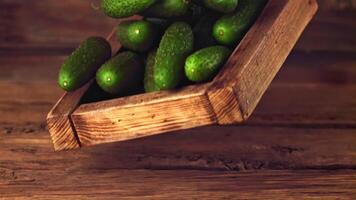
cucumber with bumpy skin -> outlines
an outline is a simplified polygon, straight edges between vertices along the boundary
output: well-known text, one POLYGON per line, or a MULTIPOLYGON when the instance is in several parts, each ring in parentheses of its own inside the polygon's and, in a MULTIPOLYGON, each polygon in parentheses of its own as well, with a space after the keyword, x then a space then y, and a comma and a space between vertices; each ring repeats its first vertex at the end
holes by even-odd
POLYGON ((116 18, 128 17, 136 14, 146 9, 156 2, 156 0, 102 0, 101 4, 101 8, 105 14, 111 17, 116 18))
POLYGON ((137 54, 130 51, 124 51, 115 56, 100 67, 96 74, 96 80, 99 86, 105 91, 111 94, 122 94, 138 87, 142 83, 143 73, 144 68, 141 60, 137 54))
POLYGON ((96 71, 105 61, 111 57, 111 49, 110 45, 104 38, 96 37, 90 37, 80 44, 80 45, 65 61, 60 70, 59 74, 58 83, 61 88, 67 91, 72 91, 79 88, 95 76, 96 71))
POLYGON ((221 46, 211 46, 197 51, 191 55, 186 59, 185 66, 185 73, 188 79, 195 82, 201 82, 210 80, 217 73, 219 69, 225 62, 229 56, 231 52, 227 47, 221 46))
POLYGON ((190 54, 193 49, 194 43, 194 39, 192 30, 189 24, 182 22, 175 22, 166 30, 160 42, 160 43, 155 60, 154 71, 154 80, 156 85, 159 90, 171 89, 176 87, 179 83, 184 73, 184 64, 186 57, 190 54))
POLYGON ((238 4, 238 0, 203 0, 204 4, 206 7, 219 12, 225 13, 229 13, 233 12, 236 8, 238 4))
POLYGON ((190 0, 160 0, 155 4, 153 5, 143 12, 143 15, 146 16, 160 17, 165 18, 182 16, 182 15, 186 14, 189 8, 190 4, 190 0))
POLYGON ((153 24, 152 23, 145 20, 139 20, 135 21, 126 21, 119 24, 117 28, 116 35, 122 46, 128 49, 141 52, 145 51, 151 47, 156 39, 157 35, 158 35, 153 24))
POLYGON ((240 41, 258 16, 268 0, 239 0, 239 4, 235 13, 226 15, 222 17, 214 24, 213 31, 213 35, 220 44, 225 45, 233 46, 240 41))

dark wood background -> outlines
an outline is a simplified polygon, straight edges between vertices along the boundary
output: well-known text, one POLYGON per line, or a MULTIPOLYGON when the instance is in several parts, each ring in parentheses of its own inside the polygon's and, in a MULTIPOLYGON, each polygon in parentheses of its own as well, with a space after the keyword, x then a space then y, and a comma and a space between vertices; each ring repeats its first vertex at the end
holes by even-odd
POLYGON ((70 0, 0 0, 0 199, 24 198, 67 199, 115 199, 119 197, 149 199, 153 198, 226 199, 236 198, 249 199, 302 199, 314 198, 327 199, 356 199, 356 0, 319 0, 320 8, 318 14, 305 32, 280 72, 263 98, 250 120, 245 125, 221 127, 212 126, 171 133, 126 142, 103 145, 66 152, 53 152, 44 117, 63 92, 56 85, 57 72, 65 57, 85 38, 92 35, 106 36, 117 22, 97 11, 98 1, 70 0))

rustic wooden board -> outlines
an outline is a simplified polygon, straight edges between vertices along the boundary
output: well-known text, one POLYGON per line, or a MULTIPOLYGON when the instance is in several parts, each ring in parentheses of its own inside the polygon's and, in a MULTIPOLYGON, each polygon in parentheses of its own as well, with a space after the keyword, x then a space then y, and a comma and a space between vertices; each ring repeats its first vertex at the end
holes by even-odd
POLYGON ((215 118, 212 113, 210 105, 205 95, 206 85, 192 86, 180 90, 165 91, 154 93, 134 96, 110 100, 99 103, 83 104, 71 115, 76 130, 82 144, 86 146, 91 145, 109 142, 126 140, 160 133, 175 130, 181 130, 194 127, 211 124, 215 122, 215 118))
MULTIPOLYGON (((82 98, 85 94, 90 88, 93 84, 94 80, 91 80, 80 88, 75 91, 71 92, 66 92, 49 112, 46 119, 47 123, 54 147, 56 151, 78 148, 81 146, 80 137, 79 139, 72 120, 71 115, 76 108, 80 105, 82 98)), ((115 29, 112 29, 106 39, 110 42, 111 46, 111 53, 114 54, 121 48, 121 44, 118 42, 114 36, 115 34, 115 29)))
POLYGON ((113 143, 87 148, 77 151, 66 151, 59 153, 54 152, 44 123, 29 123, 24 125, 6 124, 0 124, 1 135, 0 146, 1 159, 0 168, 19 169, 39 170, 45 168, 56 170, 75 169, 81 170, 96 169, 194 169, 236 171, 275 169, 356 169, 356 144, 355 125, 343 126, 331 124, 317 125, 268 125, 253 124, 244 126, 235 126, 219 127, 213 126, 182 131, 118 143, 113 143))
POLYGON ((80 142, 78 138, 77 139, 77 134, 72 121, 70 115, 75 109, 79 105, 81 98, 90 86, 92 83, 92 80, 74 92, 66 92, 54 106, 50 111, 47 116, 46 121, 47 119, 47 125, 49 129, 54 147, 56 151, 63 150, 71 149, 80 147, 80 142))
MULTIPOLYGON (((93 35, 98 35, 105 36, 117 22, 106 17, 99 11, 95 10, 99 4, 99 0, 83 1, 71 0, 67 0, 64 5, 62 1, 52 0, 41 1, 35 0, 27 0, 26 3, 22 0, 0 0, 0 6, 2 10, 0 14, 0 22, 2 25, 0 28, 0 55, 29 55, 44 54, 67 55, 83 40, 87 37, 93 35), (36 24, 31 24, 27 22, 31 22, 36 21, 36 24)), ((315 18, 304 34, 304 36, 296 48, 302 51, 324 50, 333 51, 356 51, 356 21, 354 20, 356 16, 356 12, 355 0, 318 0, 320 8, 315 18)))
POLYGON ((3 24, 0 28, 0 54, 12 54, 35 55, 40 53, 45 54, 68 54, 77 46, 79 42, 90 36, 96 35, 105 37, 111 30, 117 21, 107 17, 97 8, 100 2, 99 0, 83 1, 70 0, 65 3, 54 0, 39 1, 31 0, 25 3, 21 0, 5 1, 7 0, 0 0, 0 6, 2 11, 0 14, 0 24, 3 24))
MULTIPOLYGON (((356 174, 352 171, 343 171, 330 173, 330 171, 273 171, 241 173, 212 172, 202 171, 160 171, 138 170, 93 170, 88 173, 77 171, 68 170, 54 173, 53 171, 45 170, 35 172, 26 170, 22 170, 16 175, 17 179, 13 180, 11 175, 5 180, 0 180, 0 193, 3 199, 103 199, 218 199, 275 199, 279 200, 290 199, 321 199, 325 200, 344 199, 354 199, 356 196, 356 174)), ((5 173, 12 173, 5 170, 5 173)))
POLYGON ((240 122, 245 120, 251 115, 261 98, 292 49, 303 31, 314 15, 317 9, 317 5, 315 1, 281 1, 270 1, 260 18, 249 31, 237 48, 227 63, 214 80, 212 85, 208 91, 208 95, 219 93, 222 89, 229 92, 226 99, 221 95, 214 100, 210 99, 213 106, 225 101, 225 105, 221 106, 214 112, 219 113, 221 109, 223 115, 234 115, 233 113, 239 112, 235 119, 223 123, 240 122), (228 101, 229 97, 236 101, 228 101))

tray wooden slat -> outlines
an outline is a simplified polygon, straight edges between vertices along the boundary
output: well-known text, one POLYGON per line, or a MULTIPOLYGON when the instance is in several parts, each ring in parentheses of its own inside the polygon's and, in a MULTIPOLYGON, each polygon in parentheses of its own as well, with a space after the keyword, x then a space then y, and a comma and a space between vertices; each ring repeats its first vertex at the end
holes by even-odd
POLYGON ((208 93, 216 95, 223 88, 221 92, 225 94, 229 93, 229 95, 223 95, 219 98, 211 99, 213 105, 225 102, 225 106, 216 107, 216 112, 222 114, 218 123, 223 124, 230 123, 224 119, 227 115, 232 124, 233 123, 246 120, 252 113, 266 90, 284 62, 299 38, 301 34, 314 15, 317 9, 317 3, 312 0, 292 0, 286 1, 270 0, 266 8, 260 17, 246 35, 224 67, 215 79, 213 84, 209 89, 208 93), (234 102, 228 99, 236 99, 234 102), (233 114, 238 112, 242 112, 239 114, 233 114), (237 108, 236 104, 240 105, 237 108))
POLYGON ((71 120, 70 115, 77 107, 80 102, 81 98, 86 91, 92 83, 92 80, 74 92, 66 92, 47 115, 47 123, 49 131, 51 135, 52 141, 54 145, 54 148, 56 151, 76 148, 80 148, 80 143, 74 128, 71 120))
POLYGON ((120 141, 176 130, 181 130, 215 123, 215 118, 208 99, 205 92, 208 85, 201 85, 187 87, 181 90, 156 92, 147 94, 142 94, 124 98, 111 100, 98 103, 92 103, 80 106, 72 115, 73 122, 81 142, 85 146, 107 142, 120 141))

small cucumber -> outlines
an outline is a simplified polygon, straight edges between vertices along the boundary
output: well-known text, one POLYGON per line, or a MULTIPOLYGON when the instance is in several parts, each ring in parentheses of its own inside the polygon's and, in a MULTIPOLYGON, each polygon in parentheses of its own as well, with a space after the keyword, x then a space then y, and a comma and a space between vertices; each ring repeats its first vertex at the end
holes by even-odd
POLYGON ((243 37, 258 16, 268 0, 240 0, 236 11, 232 14, 226 15, 222 17, 214 24, 213 31, 213 35, 218 42, 223 45, 227 45, 232 46, 237 44, 243 37))
POLYGON ((129 51, 125 51, 120 53, 108 61, 100 67, 96 74, 96 80, 99 86, 105 91, 111 94, 122 94, 130 91, 128 90, 133 90, 137 88, 142 82, 143 75, 143 71, 144 67, 142 66, 142 62, 137 54, 129 51))
POLYGON ((80 44, 80 45, 65 61, 60 70, 59 74, 58 83, 61 88, 67 91, 72 91, 79 88, 95 76, 96 70, 107 60, 111 57, 111 49, 110 45, 104 38, 96 37, 90 37, 80 44))
POLYGON ((146 9, 152 5, 157 0, 102 0, 101 3, 101 8, 105 14, 111 17, 116 18, 128 17, 136 14, 146 9))
POLYGON ((203 0, 204 4, 206 7, 219 12, 225 13, 229 13, 233 12, 236 8, 238 4, 238 0, 203 0))
POLYGON ((189 8, 190 4, 190 0, 160 0, 155 4, 153 5, 143 12, 143 15, 146 16, 160 17, 165 18, 182 16, 182 15, 186 14, 189 8))
POLYGON ((223 65, 229 56, 231 52, 227 47, 221 46, 211 46, 197 51, 191 55, 186 59, 185 66, 185 73, 188 79, 194 82, 203 82, 212 79, 214 75, 218 72, 219 68, 223 65))
POLYGON ((116 35, 119 41, 122 45, 124 47, 131 50, 141 52, 145 51, 150 48, 151 48, 157 36, 157 33, 153 24, 145 20, 138 20, 136 21, 126 21, 119 24, 117 28, 116 35))
POLYGON ((156 49, 149 52, 149 53, 147 57, 146 62, 144 78, 144 86, 145 92, 150 92, 157 91, 158 89, 155 84, 154 79, 154 69, 155 59, 157 51, 156 49))
POLYGON ((184 73, 184 64, 186 57, 190 54, 193 49, 194 43, 194 39, 192 30, 189 24, 182 22, 175 22, 166 30, 160 42, 160 43, 155 60, 154 71, 154 80, 156 85, 159 90, 170 89, 176 87, 179 83, 184 73))

